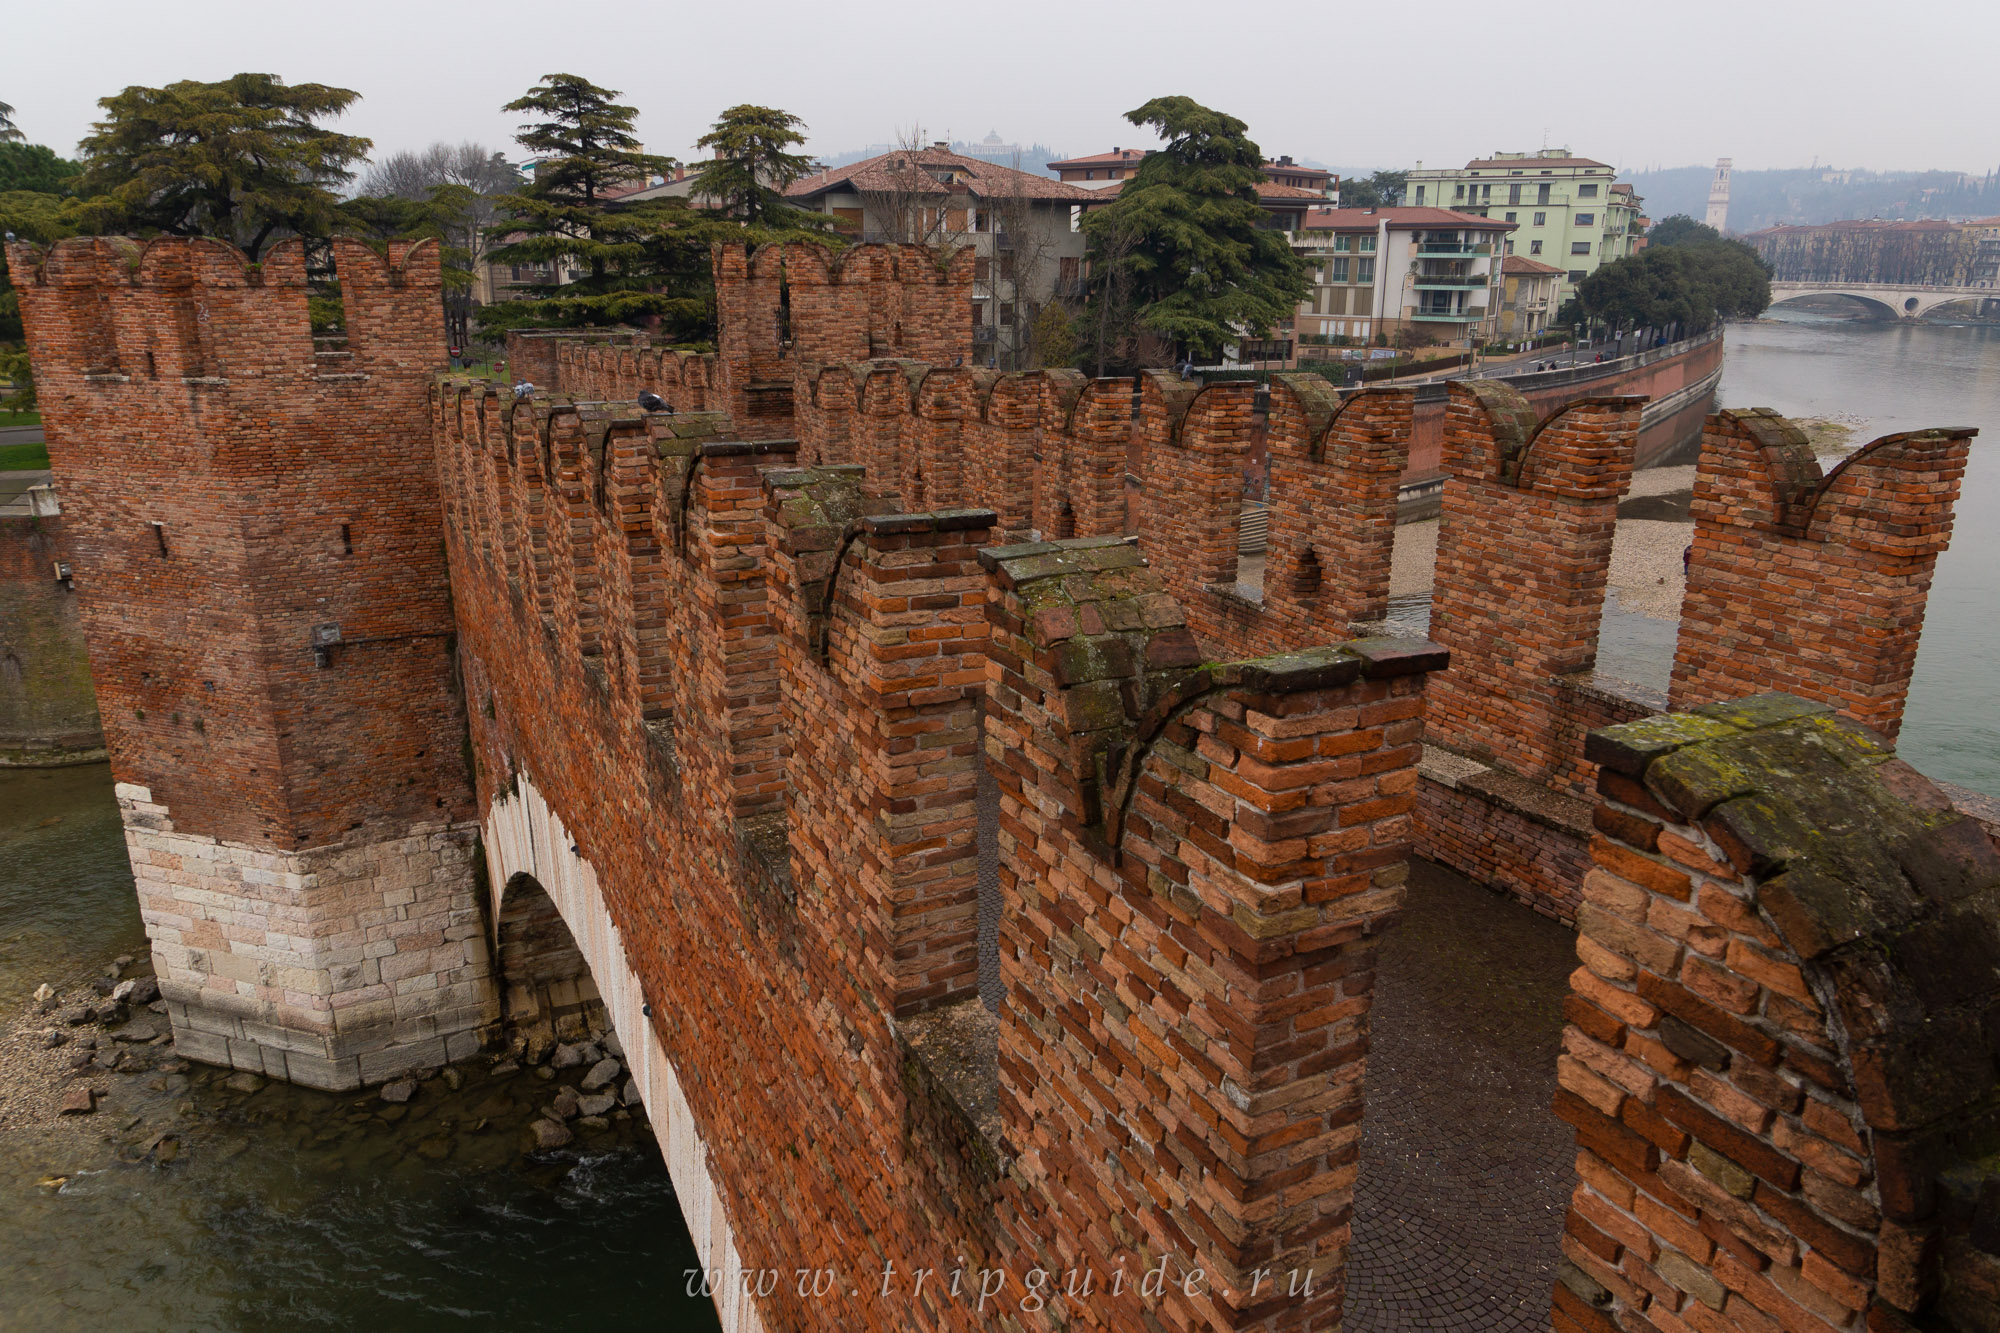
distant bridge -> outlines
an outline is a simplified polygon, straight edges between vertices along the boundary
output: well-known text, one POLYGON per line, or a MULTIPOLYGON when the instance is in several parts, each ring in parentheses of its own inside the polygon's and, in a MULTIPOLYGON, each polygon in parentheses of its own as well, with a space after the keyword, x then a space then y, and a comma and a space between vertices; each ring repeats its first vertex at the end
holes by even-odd
POLYGON ((1772 304, 1808 296, 1843 296, 1875 306, 1889 318, 1917 318, 1941 306, 1962 301, 2000 300, 2000 286, 1952 287, 1911 284, 1773 281, 1771 285, 1772 304))

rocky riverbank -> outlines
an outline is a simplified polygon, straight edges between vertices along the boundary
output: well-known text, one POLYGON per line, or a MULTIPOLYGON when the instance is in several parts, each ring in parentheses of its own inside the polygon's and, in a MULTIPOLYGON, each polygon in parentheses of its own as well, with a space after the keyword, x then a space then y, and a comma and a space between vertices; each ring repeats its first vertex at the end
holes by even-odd
POLYGON ((362 1169, 404 1157, 491 1167, 516 1158, 525 1166, 558 1166, 578 1153, 627 1146, 657 1152, 617 1034, 591 1023, 563 1042, 521 1032, 496 1053, 414 1074, 380 1088, 330 1094, 273 1083, 259 1075, 193 1064, 177 1056, 148 961, 120 956, 90 983, 55 989, 44 985, 0 1027, 0 1135, 14 1171, 33 1171, 45 1188, 59 1190, 79 1174, 144 1163, 163 1167, 205 1153, 232 1155, 247 1148, 252 1127, 269 1125, 327 1169, 362 1169))

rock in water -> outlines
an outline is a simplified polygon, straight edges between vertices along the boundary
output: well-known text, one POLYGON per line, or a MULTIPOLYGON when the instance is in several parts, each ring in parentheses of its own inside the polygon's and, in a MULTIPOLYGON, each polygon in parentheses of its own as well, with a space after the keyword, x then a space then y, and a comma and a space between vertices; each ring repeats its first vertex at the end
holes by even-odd
POLYGON ((641 1103, 641 1093, 635 1077, 625 1082, 622 1099, 625 1106, 634 1106, 641 1103))
POLYGON ((607 1054, 615 1058, 624 1059, 625 1053, 621 1040, 615 1032, 608 1032, 603 1039, 603 1046, 607 1054))
POLYGON ((572 1142, 574 1137, 572 1133, 566 1125, 545 1119, 537 1119, 533 1124, 532 1129, 536 1150, 549 1150, 563 1147, 572 1142))
POLYGON ((496 1063, 489 1072, 489 1076, 497 1078, 513 1074, 519 1071, 520 1066, 517 1061, 509 1059, 496 1063))
POLYGON ((578 1112, 585 1118, 605 1117, 617 1104, 616 1097, 608 1093, 580 1097, 577 1101, 578 1112))
POLYGON ((591 1116, 579 1119, 577 1123, 580 1127, 588 1128, 594 1130, 604 1130, 609 1128, 609 1122, 602 1116, 591 1116))
POLYGON ((567 1044, 558 1046, 550 1063, 555 1069, 565 1069, 579 1066, 585 1063, 584 1048, 582 1044, 567 1044))
POLYGON ((558 1091, 553 1100, 552 1107, 557 1116, 565 1120, 575 1116, 578 1112, 581 1100, 574 1089, 565 1087, 558 1091))
POLYGON ((59 1015, 60 1021, 70 1026, 82 1026, 90 1023, 97 1017, 94 1008, 86 1004, 63 1009, 59 1015))
POLYGON ((450 1090, 457 1091, 464 1085, 464 1075, 456 1067, 446 1067, 442 1072, 441 1077, 450 1090))
POLYGON ((403 1079, 384 1085, 379 1094, 382 1101, 393 1104, 401 1104, 409 1102, 415 1095, 417 1088, 416 1082, 411 1079, 403 1079))
POLYGON ((95 1108, 94 1104, 95 1090, 87 1086, 77 1086, 70 1089, 65 1095, 58 1109, 60 1115, 68 1116, 93 1114, 95 1108))
POLYGON ((32 998, 38 1004, 45 1004, 54 998, 55 990, 45 983, 37 987, 32 998))
POLYGON ((580 1087, 586 1092, 595 1091, 615 1082, 620 1072, 619 1061, 607 1057, 593 1065, 581 1081, 580 1087))
POLYGON ((246 1071, 241 1071, 232 1075, 224 1081, 224 1086, 231 1090, 243 1093, 255 1093, 264 1086, 264 1079, 259 1075, 246 1071))
POLYGON ((112 999, 135 1006, 149 1004, 159 999, 159 987, 156 979, 152 977, 145 977, 122 981, 112 990, 112 999))

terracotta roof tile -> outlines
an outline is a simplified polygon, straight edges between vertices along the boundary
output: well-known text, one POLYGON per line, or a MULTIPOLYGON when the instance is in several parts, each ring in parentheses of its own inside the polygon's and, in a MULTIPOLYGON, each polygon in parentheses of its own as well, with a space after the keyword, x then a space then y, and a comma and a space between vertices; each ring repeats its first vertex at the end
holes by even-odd
POLYGON ((1564 273, 1563 269, 1521 256, 1511 255, 1504 257, 1502 264, 1502 274, 1543 275, 1554 275, 1564 273))
POLYGON ((1305 227, 1309 230, 1335 230, 1372 231, 1385 216, 1393 226, 1453 227, 1499 231, 1513 230, 1518 224, 1428 206, 1395 206, 1371 209, 1353 208, 1311 210, 1306 216, 1305 227))
POLYGON ((896 151, 808 176, 785 190, 788 198, 812 198, 845 186, 862 193, 904 191, 947 196, 960 191, 977 198, 1024 196, 1033 199, 1083 202, 1094 198, 1093 192, 1049 178, 935 148, 896 151), (927 169, 949 167, 957 179, 949 186, 935 179, 927 169))

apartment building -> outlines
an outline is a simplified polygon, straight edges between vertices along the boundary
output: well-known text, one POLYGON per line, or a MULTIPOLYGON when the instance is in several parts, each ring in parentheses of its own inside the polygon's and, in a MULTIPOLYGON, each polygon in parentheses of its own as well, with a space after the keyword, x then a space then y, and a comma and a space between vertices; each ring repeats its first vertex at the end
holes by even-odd
POLYGON ((979 362, 1017 369, 1030 350, 1030 327, 1051 299, 1079 297, 1086 243, 1078 227, 1083 206, 1099 200, 1090 190, 952 151, 942 141, 926 149, 901 149, 806 177, 786 189, 787 200, 798 206, 835 217, 847 234, 861 241, 899 241, 974 247, 976 259, 971 321, 979 362))
POLYGON ((1501 267, 1502 282, 1497 333, 1500 338, 1514 340, 1531 338, 1546 331, 1555 318, 1560 306, 1558 294, 1565 271, 1554 266, 1516 254, 1503 256, 1501 267))
POLYGON ((1317 209, 1308 212, 1293 238, 1294 247, 1313 264, 1313 289, 1293 323, 1299 343, 1427 341, 1471 347, 1497 336, 1501 265, 1507 237, 1517 223, 1434 207, 1402 206, 1393 208, 1317 209))
POLYGON ((1514 224, 1511 252, 1562 269, 1557 304, 1574 294, 1576 284, 1599 266, 1633 254, 1641 244, 1641 200, 1628 184, 1617 183, 1613 167, 1557 148, 1540 153, 1498 153, 1457 168, 1417 168, 1409 174, 1404 197, 1408 204, 1448 208, 1514 224))

